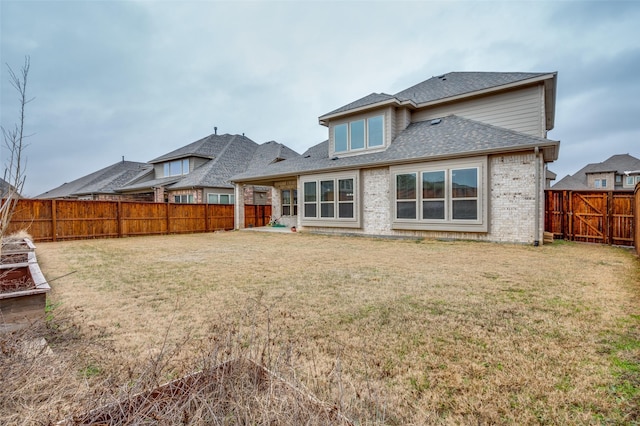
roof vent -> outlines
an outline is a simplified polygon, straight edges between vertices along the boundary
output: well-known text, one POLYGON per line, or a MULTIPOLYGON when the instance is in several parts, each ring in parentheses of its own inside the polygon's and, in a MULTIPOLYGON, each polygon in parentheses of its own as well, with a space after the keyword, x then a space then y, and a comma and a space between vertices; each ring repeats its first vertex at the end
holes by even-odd
POLYGON ((336 157, 331 158, 332 161, 338 160, 340 158, 336 156, 336 157))
POLYGON ((312 155, 308 155, 304 156, 304 158, 310 158, 311 156, 312 155))
POLYGON ((217 126, 214 126, 214 134, 217 135, 217 126))
POLYGON ((432 125, 435 125, 440 124, 442 120, 439 118, 435 119, 434 119, 430 121, 431 126, 432 125))

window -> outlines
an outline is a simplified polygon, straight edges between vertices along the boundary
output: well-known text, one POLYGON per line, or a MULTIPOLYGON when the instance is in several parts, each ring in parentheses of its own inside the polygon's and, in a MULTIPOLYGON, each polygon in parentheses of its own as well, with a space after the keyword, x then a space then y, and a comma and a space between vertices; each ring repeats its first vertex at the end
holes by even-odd
POLYGON ((232 194, 218 194, 211 193, 207 194, 207 202, 210 204, 234 204, 234 195, 232 194))
POLYGON ((482 182, 486 182, 486 158, 477 160, 449 161, 438 163, 392 167, 394 201, 393 206, 393 229, 449 230, 456 231, 484 232, 488 229, 486 217, 486 192, 482 187, 482 182))
POLYGON ((175 203, 193 203, 194 201, 193 195, 175 195, 174 198, 175 203))
POLYGON ((185 175, 189 173, 189 159, 184 159, 182 160, 178 160, 164 163, 164 177, 174 176, 185 175))
POLYGON ((615 178, 615 183, 617 184, 621 184, 622 182, 622 176, 620 175, 616 175, 615 178))
POLYGON ((360 227, 360 223, 358 215, 357 200, 357 173, 352 172, 338 175, 330 175, 310 176, 302 178, 303 197, 303 213, 302 222, 307 225, 316 226, 360 227))
POLYGON ((626 185, 632 185, 630 186, 634 185, 634 177, 632 176, 627 176, 626 179, 626 185))
POLYGON ((281 194, 282 204, 282 215, 285 216, 297 215, 297 190, 285 189, 287 190, 282 190, 281 194))
POLYGON ((335 153, 363 150, 363 149, 379 147, 384 145, 384 116, 380 115, 365 119, 361 119, 333 126, 334 138, 334 149, 335 153))
POLYGON ((595 188, 597 189, 602 188, 606 188, 607 186, 607 179, 596 179, 595 182, 595 188))

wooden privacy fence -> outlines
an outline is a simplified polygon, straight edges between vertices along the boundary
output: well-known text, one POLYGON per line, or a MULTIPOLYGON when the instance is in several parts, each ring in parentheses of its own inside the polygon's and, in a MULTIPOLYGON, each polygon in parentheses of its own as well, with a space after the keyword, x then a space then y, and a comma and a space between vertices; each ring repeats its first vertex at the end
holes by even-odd
POLYGON ((270 205, 245 205, 245 228, 249 228, 263 226, 269 224, 272 212, 272 209, 270 205))
POLYGON ((629 246, 635 246, 637 222, 639 213, 633 191, 573 191, 545 190, 545 231, 553 233, 555 238, 562 238, 568 240, 595 243, 629 246))
POLYGON ((130 236, 209 232, 234 229, 234 205, 157 203, 118 201, 97 201, 34 199, 21 199, 18 203, 8 229, 8 234, 25 229, 36 241, 53 241, 98 238, 112 238, 130 236))
POLYGON ((636 185, 634 193, 634 207, 635 217, 634 221, 635 233, 635 244, 636 252, 640 257, 640 183, 636 185))

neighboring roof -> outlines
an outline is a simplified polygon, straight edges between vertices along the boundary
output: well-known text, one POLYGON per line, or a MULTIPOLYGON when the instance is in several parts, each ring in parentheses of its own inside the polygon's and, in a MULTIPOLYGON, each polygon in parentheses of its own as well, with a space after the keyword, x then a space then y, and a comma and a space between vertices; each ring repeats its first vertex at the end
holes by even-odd
POLYGON ((552 171, 547 169, 545 173, 545 179, 550 180, 554 180, 557 178, 557 174, 553 172, 552 171))
POLYGON ((589 189, 587 175, 595 173, 613 173, 623 175, 625 171, 640 169, 640 159, 634 157, 628 154, 617 154, 600 163, 590 163, 581 169, 573 175, 568 175, 553 185, 551 189, 566 190, 572 190, 589 189))
POLYGON ((298 157, 301 155, 284 145, 274 141, 270 141, 263 144, 259 145, 257 150, 247 168, 247 171, 256 170, 260 170, 266 166, 273 163, 298 157))
POLYGON ((261 170, 251 170, 234 176, 230 179, 237 182, 282 177, 287 175, 370 167, 449 158, 456 158, 493 153, 510 152, 537 147, 542 148, 546 158, 557 159, 559 142, 533 136, 453 115, 437 120, 412 123, 396 138, 386 150, 374 153, 328 158, 327 140, 311 148, 300 157, 268 165, 261 170))
POLYGON ((226 134, 221 135, 213 134, 182 147, 149 161, 151 164, 169 161, 175 159, 195 156, 210 159, 212 159, 217 156, 228 146, 230 142, 238 138, 250 139, 243 136, 226 134))
POLYGON ((409 105, 416 107, 433 102, 448 100, 457 96, 468 95, 493 89, 498 90, 510 85, 525 84, 540 80, 553 79, 554 83, 546 97, 552 97, 552 99, 547 99, 550 118, 549 129, 553 127, 553 104, 555 100, 555 79, 556 73, 490 72, 451 72, 440 76, 433 77, 399 92, 394 95, 373 93, 358 100, 323 115, 318 119, 322 125, 327 120, 343 113, 352 112, 367 107, 376 107, 392 103, 399 105, 409 105))
POLYGON ((76 197, 89 194, 104 193, 114 194, 118 193, 148 191, 155 187, 165 187, 171 189, 178 189, 200 187, 213 187, 232 188, 233 186, 229 181, 230 177, 249 168, 259 169, 271 163, 297 157, 298 153, 279 143, 272 141, 259 145, 244 135, 213 134, 145 163, 122 161, 39 195, 37 198, 53 198, 76 197), (190 157, 197 157, 205 159, 200 166, 186 175, 166 177, 155 179, 154 164, 190 157))
MULTIPOLYGON (((226 187, 231 188, 234 186, 229 182, 229 178, 241 170, 245 170, 254 156, 259 146, 253 141, 245 136, 233 135, 221 135, 222 138, 213 135, 208 137, 204 145, 211 143, 214 149, 210 150, 215 153, 213 159, 184 176, 177 182, 169 186, 172 189, 177 189, 197 187, 226 187)), ((209 148, 203 147, 205 150, 209 148)))
POLYGON ((123 160, 78 179, 60 186, 37 196, 34 198, 56 198, 75 197, 83 195, 100 193, 114 194, 117 189, 131 180, 142 172, 147 172, 153 167, 145 163, 128 161, 123 160))
MULTIPOLYGON (((15 190, 15 188, 7 182, 4 179, 0 178, 0 199, 3 199, 10 191, 15 190)), ((17 198, 21 198, 20 194, 18 192, 17 197, 17 198)))

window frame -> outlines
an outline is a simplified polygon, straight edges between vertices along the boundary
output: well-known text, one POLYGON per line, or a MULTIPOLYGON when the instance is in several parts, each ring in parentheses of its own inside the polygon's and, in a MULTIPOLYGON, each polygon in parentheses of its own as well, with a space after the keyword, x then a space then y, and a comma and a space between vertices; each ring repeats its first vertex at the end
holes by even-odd
MULTIPOLYGON (((365 152, 373 150, 385 149, 385 145, 386 112, 381 112, 370 115, 355 117, 348 120, 338 122, 332 126, 332 141, 333 143, 332 150, 335 155, 365 152), (381 128, 379 132, 381 135, 381 143, 377 144, 372 144, 372 134, 370 129, 373 125, 377 126, 376 119, 380 119, 381 128), (362 125, 362 138, 363 136, 362 146, 353 147, 354 136, 358 126, 362 125)), ((373 136, 378 135, 378 129, 376 128, 373 136)))
POLYGON ((175 194, 173 195, 174 199, 174 203, 177 204, 194 204, 194 198, 193 194, 175 194), (182 201, 184 196, 185 198, 186 196, 186 201, 182 201))
POLYGON ((180 176, 189 174, 190 168, 189 159, 180 159, 178 160, 174 160, 163 163, 163 176, 165 177, 180 176), (180 173, 172 173, 171 171, 172 165, 176 165, 180 164, 180 173))
POLYGON ((390 195, 390 206, 392 222, 392 229, 444 231, 465 232, 488 232, 488 198, 489 194, 488 181, 488 157, 470 159, 442 161, 390 167, 391 188, 390 195), (405 202, 405 198, 398 198, 398 183, 397 176, 415 174, 415 199, 411 199, 415 204, 415 217, 398 217, 398 202, 405 202), (476 186, 475 196, 455 197, 453 190, 453 171, 476 169, 476 186), (432 198, 425 196, 425 188, 424 175, 436 172, 444 172, 444 198, 440 197, 432 198), (476 219, 454 219, 454 201, 476 201, 476 219), (444 201, 444 218, 425 218, 425 201, 444 201))
POLYGON ((286 216, 289 217, 298 215, 298 200, 297 189, 293 188, 287 188, 281 190, 281 210, 282 216, 286 216), (289 193, 288 199, 289 203, 285 202, 285 192, 289 193), (287 213, 285 213, 285 209, 289 209, 287 213))
POLYGON ((298 197, 301 204, 300 222, 303 226, 336 227, 361 228, 360 210, 360 186, 359 171, 301 176, 300 187, 303 193, 298 197), (341 192, 341 183, 345 181, 351 181, 352 192, 341 192), (325 183, 325 188, 329 187, 328 182, 332 183, 333 191, 330 197, 327 191, 323 197, 322 183, 325 183), (340 217, 342 213, 351 211, 353 217, 340 217), (331 217, 325 214, 330 210, 334 213, 331 217), (307 191, 313 187, 313 193, 307 191), (314 215, 306 215, 312 211, 314 215))
POLYGON ((234 205, 235 203, 235 196, 234 194, 224 193, 207 193, 207 204, 226 205, 234 205), (219 200, 221 200, 221 196, 227 196, 229 201, 228 203, 223 203, 219 200), (214 202, 211 201, 212 197, 216 197, 214 202))

